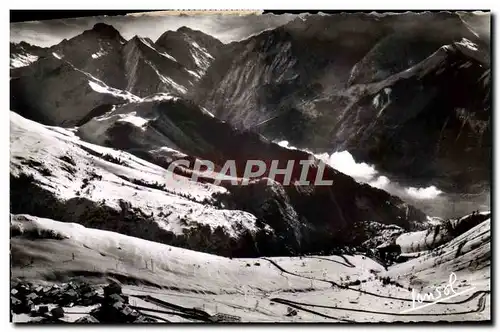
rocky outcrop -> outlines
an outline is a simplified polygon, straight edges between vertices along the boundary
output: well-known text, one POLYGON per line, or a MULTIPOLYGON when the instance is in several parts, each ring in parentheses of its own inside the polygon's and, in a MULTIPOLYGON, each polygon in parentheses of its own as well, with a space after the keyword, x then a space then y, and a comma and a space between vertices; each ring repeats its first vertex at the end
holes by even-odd
POLYGON ((85 307, 97 305, 97 307, 90 312, 90 314, 75 320, 74 323, 81 324, 110 323, 147 323, 156 322, 156 320, 142 314, 138 311, 131 308, 127 296, 122 293, 121 286, 114 281, 103 288, 104 296, 100 295, 96 286, 93 286, 84 282, 73 282, 58 284, 54 284, 51 286, 41 286, 26 282, 15 281, 11 286, 11 309, 14 314, 26 313, 35 318, 31 323, 68 323, 64 307, 70 307, 75 305, 85 307), (39 305, 49 303, 58 305, 49 311, 47 305, 39 305), (35 304, 38 305, 38 309, 35 309, 35 304))

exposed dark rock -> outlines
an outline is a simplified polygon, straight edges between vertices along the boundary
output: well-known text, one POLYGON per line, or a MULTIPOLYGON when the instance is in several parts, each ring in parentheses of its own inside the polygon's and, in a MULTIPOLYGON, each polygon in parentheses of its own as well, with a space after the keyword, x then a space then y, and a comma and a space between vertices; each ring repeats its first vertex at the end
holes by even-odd
POLYGON ((14 313, 18 314, 23 312, 24 310, 22 303, 22 301, 17 298, 13 296, 11 296, 10 301, 11 309, 14 313))
POLYGON ((49 311, 48 306, 44 305, 40 305, 38 309, 38 313, 41 315, 47 314, 49 311))
POLYGON ((143 316, 136 310, 131 308, 119 294, 113 293, 104 299, 101 305, 97 308, 92 311, 91 314, 94 317, 100 322, 105 323, 122 323, 133 322, 137 320, 137 318, 143 316))
POLYGON ((63 308, 61 307, 56 307, 51 310, 52 317, 58 319, 63 318, 65 313, 63 308))
POLYGON ((122 293, 122 286, 115 282, 108 284, 104 289, 103 288, 105 297, 112 297, 110 296, 114 294, 117 295, 121 295, 122 293))
POLYGON ((296 309, 289 307, 287 307, 287 312, 286 316, 296 316, 298 313, 296 309))

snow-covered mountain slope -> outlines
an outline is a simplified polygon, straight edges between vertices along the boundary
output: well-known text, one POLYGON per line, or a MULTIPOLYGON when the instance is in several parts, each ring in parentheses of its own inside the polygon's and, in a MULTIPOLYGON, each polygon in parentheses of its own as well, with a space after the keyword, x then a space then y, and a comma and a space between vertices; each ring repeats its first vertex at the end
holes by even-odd
POLYGON ((254 238, 259 232, 272 233, 264 224, 257 228, 255 217, 248 212, 222 209, 216 206, 215 195, 225 193, 226 189, 214 185, 197 183, 180 176, 174 177, 164 169, 127 153, 83 142, 71 131, 55 127, 45 127, 12 113, 11 120, 11 210, 16 213, 25 213, 56 218, 60 220, 119 232, 160 242, 166 242, 200 250, 216 252, 227 255, 239 252, 249 254, 255 250, 254 238))
POLYGON ((424 231, 405 233, 396 238, 395 243, 400 246, 403 253, 421 252, 436 248, 442 244, 449 241, 490 218, 491 213, 487 212, 469 215, 468 215, 458 219, 451 219, 434 226, 424 231))
MULTIPOLYGON (((245 226, 243 228, 258 238, 259 247, 244 245, 245 249, 237 255, 253 255, 257 252, 269 254, 281 254, 328 251, 347 245, 357 245, 344 238, 343 231, 350 230, 353 223, 372 220, 385 224, 397 224, 410 231, 426 218, 423 213, 383 191, 359 183, 326 165, 323 179, 332 179, 333 186, 284 186, 277 182, 269 187, 265 179, 246 186, 223 184, 228 190, 213 190, 198 198, 198 203, 213 196, 213 205, 218 206, 222 203, 233 210, 246 212, 234 212, 245 226), (255 229, 250 226, 257 220, 260 226, 255 229), (283 238, 279 242, 272 234, 283 238)), ((191 170, 195 157, 213 161, 219 170, 227 160, 236 160, 238 175, 242 176, 247 160, 258 158, 262 160, 279 160, 284 163, 295 160, 292 182, 300 176, 299 161, 309 159, 310 155, 306 152, 290 150, 270 142, 255 134, 236 131, 231 127, 207 114, 195 105, 173 96, 158 95, 150 99, 113 107, 101 116, 93 118, 74 131, 87 142, 79 141, 84 147, 82 163, 86 164, 88 145, 95 149, 103 149, 90 143, 110 146, 136 155, 166 168, 173 160, 181 158, 191 161, 191 170)), ((181 204, 181 214, 175 213, 176 208, 168 209, 164 206, 171 198, 162 191, 139 190, 127 182, 148 183, 154 188, 165 187, 165 191, 179 190, 181 195, 194 195, 188 189, 184 190, 182 186, 193 185, 197 188, 203 185, 186 182, 174 184, 166 183, 157 177, 153 180, 139 175, 117 174, 125 182, 127 189, 121 189, 121 181, 113 173, 110 179, 113 184, 109 189, 117 195, 113 203, 106 204, 123 210, 120 200, 127 201, 141 209, 141 218, 152 219, 163 228, 163 215, 174 212, 169 218, 194 219, 201 225, 198 215, 221 219, 220 223, 227 225, 224 220, 230 220, 232 212, 214 211, 197 204, 181 204)), ((79 182, 70 177, 66 180, 58 158, 54 156, 54 164, 45 168, 60 170, 61 182, 58 186, 67 187, 70 196, 84 195, 76 200, 89 199, 91 205, 106 198, 107 181, 96 178, 107 179, 98 169, 84 169, 78 174, 79 182), (97 180, 95 187, 89 185, 97 180)), ((14 120, 19 122, 19 135, 28 135, 24 126, 40 127, 38 131, 33 130, 34 139, 41 142, 39 146, 54 145, 44 137, 48 130, 13 113, 14 120)), ((65 221, 75 221, 74 217, 45 211, 43 215, 32 210, 28 211, 23 210, 24 199, 15 213, 29 213, 65 221)), ((28 140, 18 140, 18 151, 23 159, 30 159, 24 146, 28 140)), ((36 153, 31 159, 45 163, 49 160, 36 153)), ((203 180, 210 189, 215 178, 208 176, 203 180)), ((117 218, 110 216, 111 221, 105 222, 106 228, 115 224, 117 218)), ((54 181, 49 176, 39 180, 46 183, 54 181)), ((22 160, 15 159, 13 154, 13 162, 22 166, 22 160)), ((89 225, 80 214, 78 221, 89 225)), ((167 226, 168 232, 174 231, 175 226, 167 226)), ((52 195, 57 186, 49 190, 48 195, 52 195)), ((140 237, 154 236, 141 233, 140 237)), ((237 223, 228 227, 238 228, 237 223)), ((163 242, 171 243, 167 238, 163 242)))
MULTIPOLYGON (((243 322, 398 322, 481 321, 490 320, 489 268, 485 264, 489 259, 489 221, 484 222, 449 243, 442 252, 455 253, 454 246, 465 239, 470 242, 461 248, 463 255, 458 258, 449 254, 439 256, 439 260, 418 258, 392 267, 387 272, 381 265, 367 257, 359 255, 260 258, 256 259, 230 259, 169 246, 119 234, 27 215, 11 215, 11 256, 13 277, 45 285, 62 280, 83 280, 99 283, 109 280, 117 280, 123 283, 123 291, 129 298, 130 303, 143 313, 153 314, 159 321, 190 322, 182 310, 197 309, 211 314, 227 314, 238 317, 243 322), (409 312, 403 312, 413 307, 412 290, 420 292, 447 283, 452 270, 459 276, 453 290, 464 294, 409 312), (457 260, 464 261, 475 257, 487 258, 460 270, 455 269, 457 260)), ((75 310, 66 307, 66 320, 71 321, 93 308, 80 307, 77 315, 75 310)), ((16 314, 13 321, 21 321, 27 318, 16 314)))
POLYGON ((168 37, 169 33, 156 44, 149 39, 136 36, 127 42, 114 27, 103 23, 98 23, 92 28, 75 37, 48 48, 37 48, 25 43, 11 44, 11 108, 29 118, 44 124, 70 126, 74 125, 89 114, 93 116, 100 115, 99 111, 91 113, 96 107, 117 103, 119 100, 109 98, 110 94, 129 95, 135 100, 161 93, 186 94, 202 76, 217 54, 215 50, 223 43, 196 30, 182 29, 172 34, 182 39, 168 37), (89 89, 87 81, 98 82, 97 89, 89 89), (97 95, 93 92, 104 92, 105 96, 97 95))
POLYGON ((68 127, 75 125, 90 115, 96 116, 99 110, 93 110, 104 105, 117 104, 141 100, 137 96, 111 87, 89 73, 79 69, 59 54, 54 53, 49 56, 41 58, 30 66, 19 68, 24 70, 17 76, 10 79, 11 96, 11 108, 26 117, 39 122, 52 125, 62 125, 68 127))
MULTIPOLYGON (((18 235, 14 237, 15 248, 12 254, 21 261, 27 257, 34 248, 47 246, 46 250, 40 251, 41 255, 34 255, 36 265, 41 264, 30 272, 26 271, 25 277, 45 279, 51 276, 44 276, 43 261, 48 258, 53 261, 52 271, 55 276, 59 273, 69 275, 71 271, 95 271, 97 277, 115 276, 119 281, 121 277, 144 284, 155 285, 166 288, 176 288, 187 291, 211 292, 221 294, 243 293, 245 285, 249 290, 258 289, 262 292, 273 292, 281 290, 305 290, 311 287, 311 282, 300 278, 283 276, 264 259, 232 259, 170 246, 117 233, 90 228, 77 224, 60 222, 49 219, 39 218, 26 215, 12 215, 11 227, 18 235), (62 240, 55 240, 41 238, 34 240, 31 248, 23 249, 21 245, 26 243, 25 237, 32 233, 54 231, 62 240), (75 249, 75 261, 64 263, 66 256, 70 256, 75 249), (253 262, 260 262, 261 267, 255 266, 253 262), (251 261, 251 266, 247 268, 246 263, 251 261), (67 250, 60 250, 66 246, 67 250)), ((318 289, 331 287, 328 283, 319 281, 312 284, 318 289)))
POLYGON ((36 61, 41 55, 45 53, 46 49, 44 48, 29 44, 29 43, 22 42, 18 44, 10 43, 10 69, 13 69, 27 66, 36 61))
POLYGON ((180 63, 168 53, 156 49, 154 43, 149 39, 136 36, 125 44, 123 51, 123 58, 127 84, 125 90, 144 97, 159 92, 173 92, 181 95, 186 93, 194 80, 180 63))

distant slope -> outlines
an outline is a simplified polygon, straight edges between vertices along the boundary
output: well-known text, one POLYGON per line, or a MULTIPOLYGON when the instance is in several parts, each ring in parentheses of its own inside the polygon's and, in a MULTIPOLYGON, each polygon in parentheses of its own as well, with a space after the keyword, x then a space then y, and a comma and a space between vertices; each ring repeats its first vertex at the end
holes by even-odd
POLYGON ((98 96, 89 88, 87 83, 93 81, 102 82, 106 90, 120 90, 119 94, 131 94, 141 98, 160 93, 186 94, 201 77, 215 58, 218 47, 222 45, 218 40, 195 30, 181 29, 177 32, 167 32, 157 45, 149 39, 136 36, 127 42, 114 27, 103 23, 98 23, 92 28, 75 37, 48 48, 38 48, 25 43, 11 44, 11 108, 33 120, 52 125, 72 126, 87 116, 94 108, 112 103, 108 97, 98 96), (185 48, 185 54, 178 47, 185 48), (171 38, 172 33, 176 38, 171 38), (84 76, 91 78, 86 80, 84 76))
MULTIPOLYGON (((11 246, 12 276, 45 286, 49 283, 69 280, 99 283, 110 280, 117 280, 123 283, 123 291, 140 311, 172 322, 186 322, 193 321, 174 308, 193 309, 211 314, 227 314, 238 317, 244 322, 360 322, 364 323, 387 322, 475 322, 491 320, 490 269, 488 265, 491 259, 489 219, 443 246, 442 253, 434 259, 429 256, 394 265, 386 273, 380 264, 362 255, 344 255, 301 257, 281 257, 254 259, 230 259, 169 246, 119 234, 27 215, 11 215, 11 246), (413 306, 412 291, 423 292, 448 284, 451 271, 457 276, 453 291, 464 293, 431 305, 427 305, 412 312, 402 313, 413 306), (461 255, 455 256, 455 246, 465 240, 466 244, 461 246, 461 255)), ((78 307, 78 313, 90 311, 93 307, 78 307)), ((72 322, 78 315, 70 314, 65 319, 72 322)), ((22 321, 25 317, 14 315, 15 321, 22 321)), ((72 308, 64 308, 68 312, 73 312, 72 308)))
MULTIPOLYGON (((379 168, 404 179, 409 185, 420 185, 424 183, 432 183, 446 192, 481 192, 490 182, 489 162, 491 157, 491 116, 490 93, 491 87, 490 70, 484 66, 481 50, 466 39, 453 44, 443 46, 423 61, 376 83, 354 85, 347 91, 349 102, 343 110, 336 115, 325 115, 332 127, 324 129, 331 133, 331 140, 338 150, 349 150, 357 159, 375 163, 379 168)), ((342 98, 334 96, 329 101, 337 101, 342 98)), ((325 110, 327 103, 322 105, 325 110)))
POLYGON ((473 286, 475 291, 490 290, 491 258, 491 220, 487 219, 459 235, 430 250, 421 252, 420 256, 403 263, 391 266, 386 274, 392 278, 396 278, 405 286, 411 286, 422 292, 432 292, 437 281, 442 280, 441 284, 446 284, 450 279, 450 273, 455 273, 457 277, 454 287, 455 293, 473 286))

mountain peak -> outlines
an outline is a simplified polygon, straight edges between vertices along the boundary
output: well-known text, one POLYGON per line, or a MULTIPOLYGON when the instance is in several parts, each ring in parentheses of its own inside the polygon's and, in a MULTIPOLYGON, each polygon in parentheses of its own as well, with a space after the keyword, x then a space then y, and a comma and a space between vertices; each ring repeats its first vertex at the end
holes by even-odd
POLYGON ((129 39, 127 43, 140 43, 141 41, 141 37, 137 35, 133 36, 130 40, 129 39))
POLYGON ((177 31, 178 32, 190 32, 197 31, 199 30, 195 30, 190 28, 186 26, 182 26, 178 28, 177 31))
POLYGON ((171 51, 172 47, 183 47, 179 45, 186 43, 190 43, 194 41, 201 46, 207 49, 210 54, 215 55, 223 45, 221 41, 214 37, 199 30, 196 30, 185 26, 181 26, 176 31, 170 30, 163 33, 157 40, 155 44, 161 47, 171 51))
POLYGON ((84 32, 93 32, 99 34, 99 35, 111 38, 118 38, 122 39, 122 37, 119 31, 115 29, 112 25, 109 25, 105 23, 100 22, 95 24, 91 29, 84 32))

